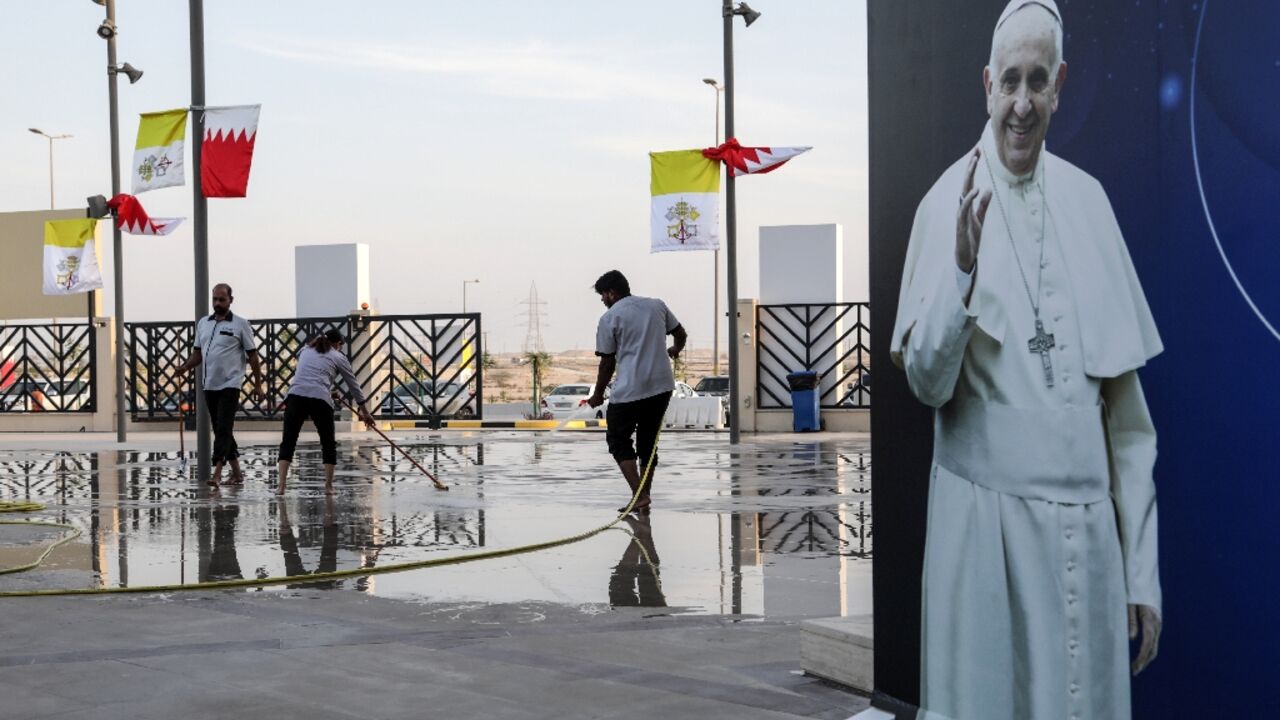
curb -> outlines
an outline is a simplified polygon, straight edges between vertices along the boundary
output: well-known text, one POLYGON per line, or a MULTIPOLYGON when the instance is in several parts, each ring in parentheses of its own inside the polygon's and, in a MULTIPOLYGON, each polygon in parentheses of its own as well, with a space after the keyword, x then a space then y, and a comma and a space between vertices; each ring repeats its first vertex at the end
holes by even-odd
MULTIPOLYGON (((499 421, 467 420, 447 420, 440 424, 441 429, 506 429, 529 430, 554 430, 559 427, 563 421, 557 420, 521 420, 499 421)), ((563 424, 563 430, 573 430, 607 428, 607 420, 573 420, 563 424)), ((390 429, 430 429, 432 424, 428 421, 390 421, 390 429)))

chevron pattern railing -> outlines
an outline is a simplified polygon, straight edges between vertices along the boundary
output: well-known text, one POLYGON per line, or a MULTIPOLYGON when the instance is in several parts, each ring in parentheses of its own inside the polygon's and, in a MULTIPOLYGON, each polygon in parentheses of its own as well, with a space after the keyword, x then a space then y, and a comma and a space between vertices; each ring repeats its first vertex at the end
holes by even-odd
MULTIPOLYGON (((250 321, 262 360, 266 396, 255 402, 250 396, 252 376, 247 376, 241 399, 241 419, 270 419, 279 418, 296 368, 296 357, 309 338, 334 328, 350 339, 344 349, 364 390, 370 395, 370 409, 378 418, 425 420, 438 424, 443 418, 481 415, 483 381, 480 314, 449 314, 266 319, 250 321)), ((192 352, 193 324, 188 322, 126 323, 128 404, 134 420, 174 420, 183 401, 193 404, 193 377, 175 377, 174 369, 192 352)))
POLYGON ((823 409, 870 408, 869 383, 864 382, 864 374, 869 378, 870 348, 870 303, 857 303, 795 304, 760 305, 757 309, 757 386, 758 407, 764 409, 790 408, 792 404, 786 376, 790 373, 805 370, 818 372, 823 378, 820 388, 820 404, 823 409))
POLYGON ((96 330, 90 323, 45 323, 41 324, 17 324, 0 327, 0 413, 47 412, 93 412, 96 408, 96 330))

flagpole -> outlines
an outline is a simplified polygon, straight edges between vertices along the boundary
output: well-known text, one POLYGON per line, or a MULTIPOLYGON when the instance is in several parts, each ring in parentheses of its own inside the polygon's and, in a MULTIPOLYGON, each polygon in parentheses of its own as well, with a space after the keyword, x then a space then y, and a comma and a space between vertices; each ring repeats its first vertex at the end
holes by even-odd
MULTIPOLYGON (((201 170, 201 157, 204 132, 205 80, 204 57, 203 0, 189 0, 190 51, 191 59, 192 176, 190 180, 193 192, 194 265, 194 305, 196 322, 207 312, 209 298, 207 211, 207 201, 202 191, 201 170)), ((195 372, 197 427, 197 475, 201 486, 207 484, 211 470, 211 451, 210 422, 203 390, 203 372, 195 372)))
MULTIPOLYGON (((727 168, 726 187, 726 227, 727 265, 726 270, 728 329, 730 418, 730 445, 740 443, 741 413, 741 398, 739 384, 739 355, 737 297, 736 195, 735 178, 731 168, 727 168)), ((724 69, 724 136, 727 141, 734 136, 733 16, 732 0, 722 0, 724 69)))
MULTIPOLYGON (((127 440, 125 365, 123 316, 124 312, 122 235, 118 224, 112 221, 113 246, 114 312, 113 325, 114 329, 116 409, 115 417, 116 421, 117 441, 122 443, 127 440)), ((109 92, 111 179, 112 197, 120 194, 120 168, 117 65, 115 30, 115 0, 105 0, 106 24, 113 30, 107 38, 107 49, 109 92)))

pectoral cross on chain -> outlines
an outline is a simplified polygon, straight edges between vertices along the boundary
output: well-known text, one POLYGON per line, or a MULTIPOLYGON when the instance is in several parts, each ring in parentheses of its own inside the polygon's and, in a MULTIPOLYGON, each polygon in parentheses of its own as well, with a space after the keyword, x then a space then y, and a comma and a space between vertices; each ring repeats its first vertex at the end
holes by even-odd
POLYGON ((1040 355, 1046 384, 1050 388, 1054 386, 1054 380, 1050 354, 1050 350, 1055 347, 1054 334, 1046 333, 1042 321, 1037 317, 1035 322, 1036 326, 1036 333, 1034 337, 1028 340, 1029 353, 1040 355))

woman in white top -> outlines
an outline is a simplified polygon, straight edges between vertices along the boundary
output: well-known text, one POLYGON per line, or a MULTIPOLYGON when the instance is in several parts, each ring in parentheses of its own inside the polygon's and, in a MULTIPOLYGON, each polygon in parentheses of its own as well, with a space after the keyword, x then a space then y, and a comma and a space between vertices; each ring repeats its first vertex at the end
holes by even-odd
POLYGON ((333 494, 332 485, 336 463, 336 450, 333 383, 339 374, 358 403, 358 417, 371 427, 374 421, 365 405, 366 397, 342 349, 344 338, 337 330, 331 329, 310 341, 301 351, 291 387, 287 396, 282 441, 279 450, 278 474, 279 478, 278 495, 283 495, 298 435, 305 421, 310 418, 321 438, 326 495, 333 494))

